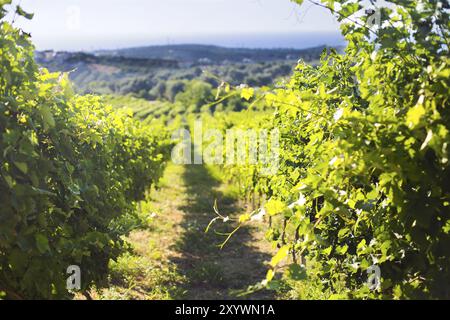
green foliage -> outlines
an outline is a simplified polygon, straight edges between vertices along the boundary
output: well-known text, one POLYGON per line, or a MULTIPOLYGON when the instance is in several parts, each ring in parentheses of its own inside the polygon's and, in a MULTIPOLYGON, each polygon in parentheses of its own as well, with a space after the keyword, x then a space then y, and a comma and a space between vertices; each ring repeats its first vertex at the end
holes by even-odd
MULTIPOLYGON (((237 61, 231 64, 224 61, 218 61, 212 64, 198 64, 194 62, 184 63, 180 61, 166 60, 167 55, 158 55, 150 59, 141 59, 130 57, 103 55, 96 55, 85 53, 51 52, 52 51, 36 52, 36 60, 42 66, 52 71, 70 71, 70 78, 74 83, 78 93, 89 93, 123 95, 129 95, 148 100, 175 101, 175 96, 184 90, 186 83, 193 80, 205 82, 217 88, 223 80, 238 85, 245 83, 251 86, 262 86, 272 84, 274 79, 286 77, 291 75, 294 63, 300 58, 311 63, 318 62, 322 48, 312 48, 303 50, 269 50, 267 55, 277 59, 270 62, 249 61, 245 63, 237 61)), ((234 49, 225 49, 227 59, 235 59, 234 49)), ((249 51, 249 55, 257 54, 261 51, 254 49, 249 51)))
POLYGON ((29 20, 31 20, 33 18, 34 14, 30 13, 25 12, 19 4, 16 8, 16 13, 21 16, 29 20))
POLYGON ((176 95, 175 100, 185 106, 189 112, 198 112, 201 106, 205 105, 209 102, 213 101, 214 97, 212 93, 212 86, 209 84, 202 81, 195 80, 187 83, 187 84, 184 90, 176 95))
MULTIPOLYGON (((281 248, 272 261, 274 272, 287 255, 286 249, 296 263, 306 263, 310 284, 315 284, 332 298, 450 298, 450 281, 449 228, 450 211, 449 122, 450 63, 449 54, 450 26, 447 1, 395 1, 397 8, 382 8, 382 25, 369 29, 365 24, 366 16, 359 25, 342 18, 342 30, 349 43, 344 56, 332 51, 324 54, 318 68, 300 62, 289 83, 284 87, 265 93, 265 101, 277 110, 269 124, 262 124, 266 128, 278 128, 281 132, 281 159, 279 172, 269 179, 260 174, 261 167, 253 165, 225 169, 236 180, 247 185, 242 194, 252 197, 257 189, 269 198, 266 209, 272 216, 268 238, 281 248), (372 292, 367 285, 367 270, 372 264, 381 268, 381 288, 372 292)), ((341 18, 356 10, 340 1, 322 1, 331 8, 342 8, 335 12, 341 18)), ((269 286, 275 274, 271 271, 268 275, 269 286)))
POLYGON ((101 284, 106 277, 108 262, 126 249, 121 236, 129 231, 120 222, 122 218, 135 215, 135 203, 143 199, 145 190, 160 178, 169 146, 164 131, 156 132, 136 121, 124 110, 113 111, 112 107, 104 105, 99 97, 74 95, 67 76, 39 70, 33 59, 34 48, 26 35, 6 22, 0 22, 0 29, 0 220, 0 291, 5 292, 7 298, 63 298, 71 295, 66 289, 67 267, 71 265, 80 265, 82 272, 82 290, 88 289, 91 284, 101 284))

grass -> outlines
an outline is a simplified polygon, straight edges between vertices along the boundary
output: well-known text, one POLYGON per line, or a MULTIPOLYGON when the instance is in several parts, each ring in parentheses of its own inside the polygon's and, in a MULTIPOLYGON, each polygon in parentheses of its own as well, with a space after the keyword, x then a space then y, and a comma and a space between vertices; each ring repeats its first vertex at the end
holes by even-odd
MULTIPOLYGON (((142 203, 140 214, 146 218, 148 225, 131 233, 127 240, 133 248, 132 253, 124 254, 115 262, 110 263, 111 270, 108 288, 99 290, 91 294, 96 299, 150 299, 155 300, 178 299, 236 299, 239 292, 245 290, 263 279, 267 270, 266 261, 270 260, 270 250, 263 238, 263 232, 255 228, 242 228, 221 251, 218 246, 225 238, 215 232, 229 232, 233 227, 220 223, 215 230, 205 233, 206 226, 214 216, 213 203, 217 200, 220 211, 228 215, 237 215, 244 210, 236 200, 236 189, 220 182, 220 174, 215 169, 197 165, 181 166, 170 164, 167 169, 158 189, 151 192, 148 200, 142 203)), ((261 291, 242 298, 249 299, 265 299, 274 298, 271 291, 261 291)))

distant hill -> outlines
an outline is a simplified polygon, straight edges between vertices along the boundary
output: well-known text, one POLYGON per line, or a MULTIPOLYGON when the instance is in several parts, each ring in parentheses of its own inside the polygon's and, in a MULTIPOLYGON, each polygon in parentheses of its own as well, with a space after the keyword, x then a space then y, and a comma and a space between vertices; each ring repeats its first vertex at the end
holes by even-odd
POLYGON ((223 80, 237 86, 243 83, 253 86, 265 86, 273 84, 279 79, 290 75, 298 60, 302 59, 308 63, 313 64, 317 63, 325 47, 319 47, 307 49, 259 49, 229 48, 201 45, 170 45, 91 52, 69 52, 39 51, 35 53, 36 62, 52 71, 70 72, 70 78, 79 92, 84 93, 114 94, 125 95, 131 94, 137 97, 149 100, 157 100, 162 99, 173 100, 173 92, 183 87, 189 81, 196 79, 217 87, 223 80))
POLYGON ((185 45, 170 45, 141 47, 113 50, 96 51, 95 54, 105 55, 120 56, 129 58, 152 59, 163 59, 176 60, 182 63, 196 65, 194 64, 205 65, 209 64, 244 63, 267 62, 273 61, 292 60, 302 59, 309 61, 316 59, 326 46, 304 49, 260 49, 238 48, 230 48, 208 45, 203 45, 187 44, 185 45))
POLYGON ((35 53, 35 58, 38 63, 47 67, 52 71, 68 71, 85 66, 97 66, 101 65, 106 67, 115 68, 121 68, 134 69, 140 71, 158 68, 178 68, 179 65, 177 61, 168 59, 158 59, 130 58, 122 56, 103 55, 98 55, 82 52, 66 52, 44 51, 39 51, 35 53))

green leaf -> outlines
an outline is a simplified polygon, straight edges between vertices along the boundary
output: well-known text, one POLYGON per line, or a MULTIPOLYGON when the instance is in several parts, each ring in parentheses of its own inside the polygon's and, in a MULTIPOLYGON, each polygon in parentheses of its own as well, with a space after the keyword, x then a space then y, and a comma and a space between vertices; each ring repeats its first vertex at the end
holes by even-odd
POLYGON ((19 5, 16 8, 16 13, 21 16, 29 20, 31 20, 34 16, 34 14, 25 12, 19 5))
POLYGON ((336 249, 336 253, 341 255, 345 255, 343 254, 347 253, 348 249, 348 245, 346 244, 342 246, 338 246, 336 249))
POLYGON ((368 259, 363 259, 360 264, 360 268, 363 270, 367 270, 370 266, 370 263, 366 260, 368 259))
POLYGON ((32 190, 38 194, 40 195, 51 196, 56 196, 56 194, 52 192, 42 189, 34 187, 32 187, 32 190))
POLYGON ((55 126, 55 120, 52 114, 51 109, 47 106, 42 106, 40 109, 40 113, 41 113, 44 123, 45 129, 52 128, 55 126))
POLYGON ((268 281, 267 288, 269 290, 279 291, 282 287, 282 283, 280 281, 276 280, 273 280, 269 282, 268 281))
POLYGON ((348 16, 349 17, 355 13, 360 9, 360 4, 357 2, 353 2, 355 3, 348 3, 342 6, 341 10, 339 11, 340 15, 338 18, 339 21, 345 20, 348 16))
POLYGON ((241 98, 242 98, 248 101, 249 100, 254 96, 254 89, 252 88, 243 88, 241 92, 241 98))
POLYGON ((45 235, 41 234, 37 234, 35 235, 36 245, 40 253, 44 253, 50 251, 49 243, 47 238, 45 235))
POLYGON ((388 251, 389 250, 391 246, 391 241, 389 240, 385 240, 387 241, 384 241, 380 248, 383 255, 384 256, 386 256, 388 251))
POLYGON ((339 230, 338 234, 338 238, 342 239, 343 238, 348 234, 350 233, 350 229, 348 228, 341 228, 343 229, 339 230))
POLYGON ((447 220, 445 224, 442 228, 443 232, 446 234, 450 234, 450 219, 448 220, 447 220))
POLYGON ((267 213, 272 216, 275 215, 282 213, 287 207, 285 203, 279 200, 275 199, 271 199, 265 204, 265 208, 267 213))
POLYGON ((364 239, 362 240, 361 240, 357 246, 357 254, 359 255, 365 250, 366 246, 366 240, 364 239))
POLYGON ((322 253, 327 256, 329 256, 332 250, 332 246, 331 246, 327 247, 328 248, 322 250, 322 253))
POLYGON ((12 0, 0 0, 0 18, 4 16, 3 13, 6 10, 3 7, 6 5, 8 5, 12 3, 12 0))
POLYGON ((239 221, 240 223, 244 223, 250 220, 251 219, 251 215, 247 213, 245 214, 243 214, 239 216, 239 221))
POLYGON ((15 271, 19 273, 23 273, 26 269, 26 268, 28 261, 28 255, 24 252, 18 249, 14 249, 9 256, 8 261, 11 266, 11 268, 15 271))
POLYGON ((266 275, 266 282, 269 282, 267 283, 271 282, 275 275, 275 272, 271 269, 269 269, 266 275))
POLYGON ((304 1, 305 0, 291 0, 294 2, 300 5, 302 5, 304 1))
POLYGON ((3 174, 3 178, 4 178, 9 187, 9 188, 13 188, 16 184, 16 182, 11 176, 3 174))
POLYGON ((284 258, 286 258, 289 253, 289 246, 285 245, 286 246, 281 247, 277 253, 272 259, 270 263, 271 266, 274 267, 278 265, 284 258))
POLYGON ((305 268, 297 264, 291 264, 285 274, 289 278, 296 281, 299 281, 307 279, 307 275, 306 270, 305 268))
POLYGON ((413 128, 417 126, 420 122, 422 118, 426 113, 425 109, 422 103, 419 103, 408 111, 406 118, 406 122, 408 126, 408 127, 413 128))
POLYGON ((26 163, 22 162, 14 162, 14 164, 22 173, 27 174, 28 170, 28 167, 26 163))

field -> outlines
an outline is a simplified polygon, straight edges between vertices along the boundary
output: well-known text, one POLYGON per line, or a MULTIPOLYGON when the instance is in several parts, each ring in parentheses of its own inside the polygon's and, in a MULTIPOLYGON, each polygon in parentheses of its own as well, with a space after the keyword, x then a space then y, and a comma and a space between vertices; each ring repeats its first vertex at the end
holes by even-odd
POLYGON ((154 300, 387 299, 450 299, 450 112, 449 5, 447 1, 396 1, 396 6, 377 8, 389 21, 374 26, 372 14, 363 10, 362 2, 322 1, 320 5, 333 12, 347 41, 346 48, 274 49, 250 49, 195 45, 159 46, 89 52, 36 51, 30 35, 5 18, 8 10, 26 20, 34 16, 7 0, 0 3, 0 299, 154 300), (357 21, 347 18, 364 11, 357 21))

